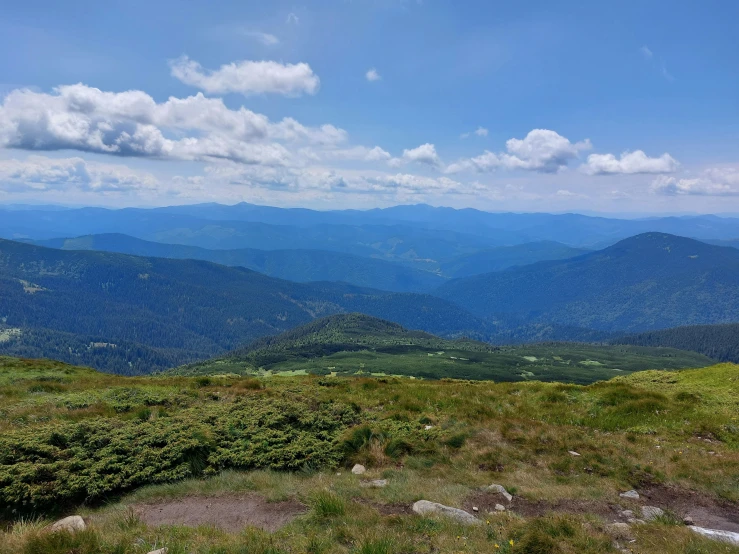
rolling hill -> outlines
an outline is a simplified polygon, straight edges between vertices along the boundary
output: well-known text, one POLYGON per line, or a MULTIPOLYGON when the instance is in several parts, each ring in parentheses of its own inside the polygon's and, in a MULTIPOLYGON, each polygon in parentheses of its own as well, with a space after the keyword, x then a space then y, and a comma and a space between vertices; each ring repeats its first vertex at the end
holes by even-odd
POLYGON ((258 339, 247 347, 217 358, 169 370, 169 375, 215 375, 232 373, 243 375, 299 374, 336 375, 398 375, 431 379, 450 378, 505 381, 537 380, 588 383, 646 369, 676 369, 705 366, 712 363, 712 359, 699 354, 668 348, 650 348, 635 346, 590 345, 573 343, 554 343, 499 347, 467 339, 449 340, 418 331, 410 331, 397 324, 361 314, 338 314, 325 317, 276 336, 258 339))
POLYGON ((427 291, 442 284, 445 279, 436 274, 379 259, 323 250, 310 250, 208 249, 192 246, 152 242, 121 234, 102 234, 69 238, 49 239, 33 242, 38 245, 67 250, 91 250, 115 252, 141 256, 204 260, 224 265, 245 267, 266 275, 297 282, 328 281, 345 282, 354 285, 398 292, 418 292, 427 291))
MULTIPOLYGON (((489 333, 486 322, 437 297, 407 293, 393 293, 334 283, 300 284, 273 278, 247 269, 222 266, 203 261, 137 257, 115 253, 57 250, 0 239, 0 320, 6 327, 24 330, 45 330, 94 337, 94 341, 116 344, 122 342, 138 344, 170 353, 172 365, 183 362, 182 357, 205 358, 234 348, 258 337, 281 332, 327 314, 358 311, 396 321, 409 327, 449 335, 489 333)), ((31 335, 24 333, 0 344, 1 351, 31 335)))
POLYGON ((494 313, 507 314, 528 322, 546 322, 611 331, 637 331, 671 327, 682 325, 731 322, 739 320, 739 251, 732 248, 713 246, 691 239, 659 233, 647 233, 624 240, 606 249, 567 260, 542 262, 523 267, 450 281, 437 289, 436 294, 467 309, 481 317, 494 313))

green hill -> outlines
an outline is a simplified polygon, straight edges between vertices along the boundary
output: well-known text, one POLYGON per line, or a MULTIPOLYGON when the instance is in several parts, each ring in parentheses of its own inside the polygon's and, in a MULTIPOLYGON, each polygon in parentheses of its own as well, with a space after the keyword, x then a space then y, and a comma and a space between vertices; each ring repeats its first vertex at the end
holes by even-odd
POLYGON ((648 233, 624 240, 606 249, 567 260, 543 262, 509 270, 450 281, 435 291, 439 296, 455 303, 477 315, 492 314, 507 314, 527 322, 541 322, 576 326, 607 331, 638 331, 692 324, 725 323, 739 321, 739 250, 711 245, 691 239, 658 233, 648 233))
POLYGON ((397 324, 360 314, 341 314, 326 317, 276 336, 258 339, 249 346, 215 359, 188 365, 167 371, 169 375, 211 375, 224 374, 259 375, 281 374, 354 375, 398 375, 431 379, 449 378, 506 381, 540 380, 586 383, 647 369, 679 369, 689 367, 701 367, 713 363, 711 359, 698 354, 667 348, 649 348, 634 346, 614 346, 571 343, 554 343, 499 347, 467 339, 447 340, 419 331, 410 331, 397 324))
MULTIPOLYGON (((20 336, 15 335, 0 343, 0 352, 15 352, 12 348, 43 330, 79 335, 94 342, 138 344, 156 350, 166 358, 148 369, 159 370, 188 361, 203 359, 231 350, 256 338, 281 332, 325 315, 344 312, 362 312, 396 321, 409 327, 447 335, 488 333, 485 322, 448 302, 432 296, 407 293, 393 293, 334 283, 299 284, 269 277, 247 269, 222 266, 203 261, 137 257, 115 253, 56 250, 0 239, 0 317, 6 327, 23 330, 20 336)), ((75 363, 82 361, 69 353, 57 334, 55 346, 35 352, 45 357, 58 356, 75 363)), ((102 361, 95 367, 115 371, 119 362, 111 366, 102 361)), ((133 355, 127 361, 136 367, 140 361, 133 355)))
POLYGON ((716 360, 723 361, 739 362, 739 323, 727 324, 686 326, 676 328, 652 331, 621 337, 613 341, 614 344, 633 345, 655 347, 668 347, 693 351, 710 357, 716 360))
POLYGON ((140 256, 204 260, 224 265, 244 267, 274 277, 299 282, 324 281, 338 281, 360 286, 398 292, 417 292, 430 290, 443 283, 445 279, 436 274, 380 259, 332 251, 301 249, 263 250, 250 248, 232 249, 209 249, 179 244, 168 244, 148 241, 121 234, 84 235, 76 238, 64 238, 35 241, 38 245, 69 250, 93 250, 115 252, 140 256))

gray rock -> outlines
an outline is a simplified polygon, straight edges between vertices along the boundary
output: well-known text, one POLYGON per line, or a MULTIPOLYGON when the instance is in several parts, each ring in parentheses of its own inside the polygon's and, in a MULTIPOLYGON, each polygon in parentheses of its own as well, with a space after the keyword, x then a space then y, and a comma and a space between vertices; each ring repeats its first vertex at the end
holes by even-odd
POLYGON ((508 502, 511 502, 513 497, 502 485, 496 484, 492 484, 487 487, 487 490, 491 492, 496 492, 504 496, 508 502))
POLYGON ((694 521, 692 517, 690 515, 686 515, 683 519, 683 523, 688 526, 690 526, 694 525, 694 521))
POLYGON ((165 547, 157 550, 151 551, 147 554, 166 554, 168 553, 168 549, 165 547))
POLYGON ((624 518, 629 519, 634 518, 635 516, 634 512, 631 510, 622 510, 619 515, 624 518))
POLYGON ((496 504, 495 506, 495 510, 501 512, 506 510, 506 509, 503 505, 499 504, 496 504))
POLYGON ((719 530, 708 529, 695 526, 691 526, 690 529, 695 532, 714 540, 734 545, 739 546, 739 533, 735 532, 719 530))
POLYGON ((359 475, 366 473, 366 469, 363 465, 357 464, 351 469, 352 474, 359 475))
POLYGON ((50 526, 50 531, 54 532, 63 531, 73 532, 84 531, 87 527, 83 518, 78 515, 74 515, 63 518, 50 526))
POLYGON ((384 479, 378 479, 376 480, 366 481, 361 483, 361 486, 369 488, 382 488, 388 485, 388 480, 384 479))
POLYGON ((612 535, 613 536, 625 540, 632 540, 633 536, 631 531, 631 527, 626 523, 620 522, 609 524, 608 528, 612 535))
POLYGON ((581 456, 578 452, 574 451, 568 451, 569 454, 575 457, 579 457, 581 456))
POLYGON ((643 506, 641 510, 642 512, 642 518, 646 521, 651 521, 660 517, 664 515, 664 511, 658 507, 650 506, 643 506))
POLYGON ((438 514, 455 520, 463 524, 470 525, 481 525, 482 522, 469 513, 463 510, 424 500, 419 500, 412 505, 413 512, 422 515, 427 515, 438 514))
POLYGON ((632 499, 639 499, 640 497, 637 491, 633 490, 630 490, 619 494, 620 497, 632 499))

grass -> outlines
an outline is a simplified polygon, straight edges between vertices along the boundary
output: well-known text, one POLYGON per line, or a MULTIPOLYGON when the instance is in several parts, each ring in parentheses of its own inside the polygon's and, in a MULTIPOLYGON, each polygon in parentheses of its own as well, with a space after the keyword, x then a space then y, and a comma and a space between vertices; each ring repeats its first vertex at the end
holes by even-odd
MULTIPOLYGON (((523 518, 508 512, 487 517, 488 525, 467 529, 447 520, 407 515, 408 506, 421 498, 463 508, 485 485, 498 482, 524 500, 621 503, 618 492, 633 488, 668 486, 739 504, 739 367, 729 364, 676 372, 643 372, 587 386, 534 382, 507 383, 301 376, 278 379, 209 376, 208 381, 182 377, 123 378, 56 363, 0 358, 0 493, 7 498, 21 481, 19 472, 38 464, 42 453, 55 468, 76 452, 69 429, 90 425, 99 439, 112 430, 137 432, 137 439, 121 449, 119 462, 92 473, 84 465, 70 470, 64 483, 86 479, 89 490, 107 487, 97 501, 75 496, 50 507, 7 516, 0 540, 0 553, 75 554, 98 552, 142 554, 166 545, 172 552, 238 553, 481 552, 538 552, 586 553, 614 552, 608 522, 592 514, 552 514, 523 518), (309 508, 306 514, 272 534, 252 529, 234 535, 207 527, 147 527, 128 509, 135 504, 202 495, 213 497, 242 493, 261 494, 271 501, 298 500, 309 508), (143 464, 149 472, 129 487, 112 487, 120 473, 138 462, 124 458, 142 440, 157 451, 152 460, 169 459, 181 429, 183 437, 200 445, 177 462, 188 470, 159 479, 156 464, 143 464), (57 515, 54 506, 91 518, 91 529, 83 534, 51 536, 42 528, 57 515), (313 416, 317 409, 341 414, 345 408, 355 415, 336 424, 313 416), (387 488, 362 488, 361 479, 388 479, 387 488), (366 465, 369 472, 359 478, 349 472, 354 462, 366 465), (259 458, 262 440, 276 458, 259 458), (274 471, 286 459, 295 469, 274 471), (153 443, 147 432, 166 430, 153 443), (312 463, 320 450, 326 463, 312 463), (300 435, 282 435, 289 429, 300 429, 300 435), (37 388, 37 384, 53 384, 59 387, 37 388)), ((639 553, 694 552, 739 552, 691 533, 671 519, 634 528, 639 553)))

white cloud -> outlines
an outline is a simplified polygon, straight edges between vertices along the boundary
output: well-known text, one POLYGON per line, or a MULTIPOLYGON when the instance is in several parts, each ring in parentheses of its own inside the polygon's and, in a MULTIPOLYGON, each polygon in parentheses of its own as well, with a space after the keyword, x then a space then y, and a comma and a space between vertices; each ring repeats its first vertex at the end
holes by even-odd
POLYGON ((287 24, 291 24, 298 25, 299 23, 299 17, 294 13, 292 12, 287 15, 286 22, 287 24))
POLYGON ((653 55, 653 52, 645 45, 640 48, 640 51, 644 58, 648 60, 652 59, 653 55))
POLYGON ((268 33, 257 31, 244 31, 243 35, 247 37, 253 38, 257 40, 266 46, 271 46, 279 44, 279 39, 274 35, 268 33))
POLYGON ((621 154, 620 158, 616 158, 613 154, 592 154, 588 156, 587 161, 582 167, 583 171, 592 175, 621 174, 654 174, 674 172, 679 167, 679 163, 673 157, 666 153, 656 158, 649 158, 641 149, 631 152, 627 151, 621 154))
POLYGON ((365 76, 367 80, 368 81, 372 82, 377 81, 382 79, 382 78, 375 68, 371 68, 366 72, 365 76))
POLYGON ((108 192, 119 192, 145 188, 155 188, 159 182, 152 174, 133 170, 124 165, 91 163, 79 157, 54 159, 43 156, 29 156, 24 160, 10 159, 0 161, 0 188, 15 192, 77 189, 83 191, 108 192))
POLYGON ((506 143, 507 152, 498 154, 488 151, 474 158, 464 159, 450 165, 446 169, 446 173, 455 173, 465 171, 487 172, 497 168, 529 170, 545 173, 555 173, 565 168, 570 160, 577 158, 580 152, 592 148, 589 139, 574 144, 554 131, 543 129, 534 129, 528 133, 524 139, 509 139, 506 143))
POLYGON ((0 102, 0 147, 44 151, 68 149, 115 155, 187 160, 225 159, 250 164, 286 165, 292 163, 293 154, 280 143, 299 143, 332 148, 347 140, 347 132, 332 125, 306 127, 290 117, 274 123, 265 116, 243 108, 230 110, 221 99, 207 98, 201 94, 181 99, 172 97, 162 103, 156 103, 152 97, 142 91, 108 92, 79 84, 57 87, 52 95, 20 89, 12 92, 0 102))
POLYGON ((470 137, 473 134, 480 137, 487 137, 489 132, 486 128, 480 126, 474 131, 470 133, 471 132, 464 133, 460 135, 460 139, 465 139, 470 137))
POLYGON ((213 94, 239 93, 244 95, 274 93, 289 96, 297 96, 303 93, 314 94, 318 91, 320 81, 307 63, 285 64, 272 61, 252 61, 246 60, 223 65, 217 70, 205 70, 198 62, 191 60, 186 56, 170 61, 171 75, 184 83, 213 94))
POLYGON ((433 144, 429 143, 426 143, 412 149, 406 149, 403 151, 402 160, 405 162, 415 162, 430 165, 435 167, 441 165, 441 161, 437 153, 433 144))
POLYGON ((698 196, 734 196, 739 195, 739 169, 731 168, 714 168, 704 171, 702 176, 695 178, 681 178, 662 176, 656 178, 650 188, 652 193, 671 196, 693 195, 698 196))

